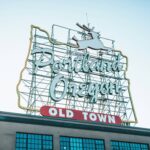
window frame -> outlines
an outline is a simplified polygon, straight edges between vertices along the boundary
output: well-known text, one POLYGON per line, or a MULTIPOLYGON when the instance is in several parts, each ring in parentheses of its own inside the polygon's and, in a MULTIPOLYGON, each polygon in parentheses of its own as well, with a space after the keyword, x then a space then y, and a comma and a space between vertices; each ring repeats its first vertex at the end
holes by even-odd
MULTIPOLYGON (((82 145, 84 145, 83 142, 84 139, 89 140, 94 140, 94 143, 96 150, 100 150, 97 148, 97 145, 102 145, 102 144, 96 144, 96 140, 99 140, 103 142, 103 147, 104 150, 105 150, 105 140, 103 139, 95 138, 91 138, 87 137, 86 139, 86 137, 82 137, 70 136, 60 135, 59 137, 60 141, 59 146, 60 144, 60 150, 61 150, 61 141, 62 143, 61 139, 62 137, 69 138, 69 150, 70 150, 71 147, 70 142, 71 144, 70 139, 73 138, 82 139, 82 145)), ((85 150, 83 149, 87 147, 82 147, 83 150, 85 150)), ((64 142, 64 141, 63 140, 63 142, 64 142)))
MULTIPOLYGON (((129 150, 132 150, 133 147, 136 150, 136 148, 139 146, 136 147, 136 146, 134 146, 132 147, 132 144, 136 145, 136 144, 140 146, 140 150, 150 150, 150 147, 149 147, 150 145, 148 143, 129 142, 129 141, 118 141, 118 140, 112 140, 110 141, 110 148, 111 148, 111 150, 113 150, 113 147, 112 147, 112 142, 115 142, 119 144, 115 144, 119 146, 117 147, 119 150, 120 148, 127 148, 127 147, 122 146, 122 145, 126 145, 129 144, 129 147, 128 148, 129 148, 129 150), (142 145, 147 145, 147 149, 146 148, 142 148, 142 145), (123 144, 121 145, 121 144, 123 144), (120 145, 121 145, 121 146, 120 145)), ((115 148, 115 147, 114 148, 115 148)), ((137 150, 138 150, 138 149, 137 150)))
MULTIPOLYGON (((43 145, 44 147, 43 142, 43 141, 47 141, 51 142, 52 146, 52 149, 51 150, 55 149, 54 148, 53 137, 53 135, 49 134, 44 134, 36 133, 22 132, 16 132, 15 136, 16 134, 15 143, 15 149, 19 149, 19 148, 23 149, 28 150, 29 146, 28 148, 29 141, 28 143, 29 139, 29 137, 27 136, 31 135, 35 135, 33 136, 38 135, 42 136, 41 137, 41 147, 42 145, 41 150, 43 150, 43 145), (26 142, 26 147, 17 147, 17 142, 18 144, 17 140, 17 134, 21 134, 26 135, 26 138, 21 138, 19 137, 18 139, 23 139, 21 140, 25 139, 26 140, 25 144, 26 142), (44 136, 48 136, 51 137, 51 140, 44 140, 43 138, 44 136)), ((32 148, 29 149, 37 150, 36 149, 36 147, 32 148)))

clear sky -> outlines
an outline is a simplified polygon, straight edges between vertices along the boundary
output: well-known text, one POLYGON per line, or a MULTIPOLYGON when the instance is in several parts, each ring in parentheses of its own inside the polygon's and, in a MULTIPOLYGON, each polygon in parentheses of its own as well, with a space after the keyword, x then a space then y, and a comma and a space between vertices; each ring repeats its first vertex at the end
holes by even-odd
POLYGON ((86 13, 88 14, 88 20, 97 31, 100 31, 102 36, 116 40, 115 47, 117 49, 121 49, 124 55, 128 56, 129 60, 129 67, 127 72, 127 76, 131 82, 131 92, 139 122, 137 126, 150 128, 150 100, 149 96, 150 90, 150 0, 96 0, 91 1, 85 0, 77 0, 73 1, 69 0, 13 0, 0 0, 0 67, 1 71, 0 76, 0 111, 23 112, 17 106, 17 102, 16 85, 18 81, 20 72, 24 64, 26 56, 28 51, 30 31, 30 25, 33 24, 50 31, 52 24, 57 24, 72 28, 77 29, 75 23, 78 22, 82 24, 87 24, 86 13))

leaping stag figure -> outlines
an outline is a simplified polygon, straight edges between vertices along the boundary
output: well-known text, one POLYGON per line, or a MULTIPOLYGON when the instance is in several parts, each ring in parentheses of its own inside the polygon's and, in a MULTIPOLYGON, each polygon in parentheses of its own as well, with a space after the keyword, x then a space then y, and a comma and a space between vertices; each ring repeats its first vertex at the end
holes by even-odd
POLYGON ((94 27, 92 28, 91 29, 84 25, 81 26, 79 23, 76 23, 77 26, 81 28, 85 31, 87 31, 90 38, 91 39, 79 40, 78 40, 74 35, 72 39, 75 40, 78 46, 78 49, 81 50, 88 48, 91 48, 96 50, 101 49, 105 49, 105 47, 100 39, 100 35, 99 33, 94 31, 94 27))

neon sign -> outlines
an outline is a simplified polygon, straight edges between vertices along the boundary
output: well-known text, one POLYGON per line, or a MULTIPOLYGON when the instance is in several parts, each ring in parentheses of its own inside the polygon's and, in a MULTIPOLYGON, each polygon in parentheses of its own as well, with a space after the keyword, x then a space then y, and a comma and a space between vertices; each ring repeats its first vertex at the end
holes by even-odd
MULTIPOLYGON (((19 82, 17 86, 18 102, 20 108, 27 110, 27 112, 39 112, 43 108, 57 108, 67 112, 72 111, 74 115, 78 112, 83 119, 82 120, 86 120, 84 115, 87 111, 87 116, 93 113, 97 121, 99 115, 104 114, 107 119, 106 123, 110 123, 108 120, 109 116, 120 117, 120 123, 128 123, 137 122, 136 116, 129 88, 129 81, 125 75, 127 68, 127 57, 122 54, 121 51, 114 50, 114 41, 106 38, 102 38, 99 33, 94 31, 94 28, 90 28, 84 25, 81 25, 77 23, 77 25, 83 31, 78 31, 57 25, 53 25, 51 35, 46 31, 36 26, 31 26, 31 34, 29 52, 25 63, 25 67, 22 69, 19 82), (59 40, 61 31, 64 38, 59 40), (105 43, 109 42, 109 46, 105 43), (83 115, 82 112, 86 112, 83 115)), ((45 116, 52 116, 48 112, 45 116)), ((81 120, 74 117, 75 120, 81 120)), ((43 115, 43 110, 41 114, 43 115)))

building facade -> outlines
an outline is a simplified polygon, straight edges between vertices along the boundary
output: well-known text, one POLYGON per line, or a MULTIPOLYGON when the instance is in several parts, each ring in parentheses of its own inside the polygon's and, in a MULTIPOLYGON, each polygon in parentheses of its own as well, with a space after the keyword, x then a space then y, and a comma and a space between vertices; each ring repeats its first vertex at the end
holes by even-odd
POLYGON ((75 121, 63 118, 59 118, 45 117, 30 115, 19 114, 4 112, 0 112, 0 150, 149 150, 150 140, 150 129, 123 126, 119 125, 109 125, 101 123, 82 121, 75 121))

